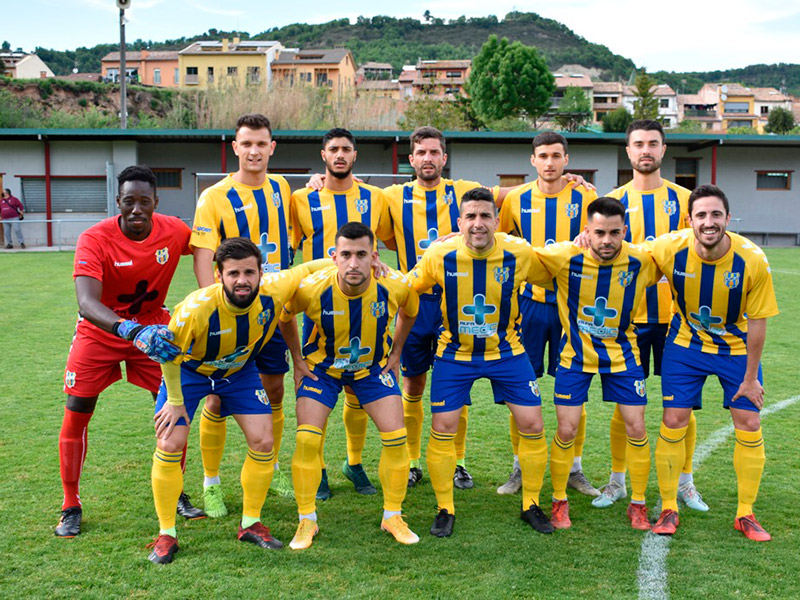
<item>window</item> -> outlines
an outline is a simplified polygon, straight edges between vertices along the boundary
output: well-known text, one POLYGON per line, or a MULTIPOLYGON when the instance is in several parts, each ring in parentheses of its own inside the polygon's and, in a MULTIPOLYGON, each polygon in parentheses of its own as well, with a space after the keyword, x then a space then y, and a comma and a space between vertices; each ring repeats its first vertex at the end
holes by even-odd
POLYGON ((596 170, 593 169, 589 170, 571 169, 567 169, 567 172, 577 175, 582 176, 584 180, 590 183, 594 184, 596 170))
POLYGON ((238 75, 238 67, 236 66, 230 66, 228 67, 227 68, 227 74, 229 77, 238 75))
POLYGON ((517 186, 525 183, 526 175, 524 174, 503 174, 498 174, 500 187, 508 187, 517 186))
POLYGON ((669 108, 669 99, 667 98, 663 98, 659 100, 659 107, 662 108, 669 108))
POLYGON ((210 66, 207 69, 207 83, 209 84, 213 84, 214 82, 214 67, 210 66))
POLYGON ((596 96, 594 98, 594 103, 597 104, 604 104, 609 102, 610 100, 608 97, 596 96))
POLYGON ((761 106, 760 109, 760 113, 763 117, 763 115, 768 115, 769 111, 769 107, 767 106, 761 106))
POLYGON ((153 80, 155 85, 160 85, 161 83, 161 70, 159 69, 154 69, 153 76, 153 80))
POLYGON ((328 75, 325 71, 321 73, 317 73, 316 76, 316 85, 321 87, 322 86, 330 85, 332 83, 329 83, 328 79, 328 75))
POLYGON ((633 169, 619 169, 618 172, 617 187, 624 185, 633 179, 633 169))
POLYGON ((247 69, 247 82, 250 84, 259 84, 261 80, 260 67, 258 66, 248 66, 247 69))
POLYGON ((726 102, 723 109, 725 113, 736 113, 747 114, 749 111, 749 103, 745 102, 726 102))
POLYGON ((728 128, 741 127, 749 128, 753 126, 752 120, 728 120, 728 128))
POLYGON ((791 175, 794 171, 756 171, 757 176, 756 189, 761 190, 785 190, 787 191, 791 189, 791 175))
POLYGON ((435 78, 436 74, 435 71, 423 71, 422 73, 422 77, 425 78, 435 78))
POLYGON ((176 168, 153 168, 152 170, 155 175, 157 189, 182 189, 182 169, 176 168))
POLYGON ((695 189, 697 186, 698 158, 675 158, 675 183, 691 190, 695 189))
POLYGON ((179 72, 179 68, 174 68, 173 78, 174 82, 175 85, 179 84, 179 79, 180 75, 179 72))
MULTIPOLYGON (((108 209, 108 202, 106 186, 106 176, 71 177, 61 177, 55 176, 51 178, 51 207, 53 213, 92 212, 105 214, 108 209)), ((45 178, 41 177, 22 177, 22 199, 26 212, 37 213, 46 213, 46 201, 45 178)))
POLYGON ((301 71, 300 76, 300 81, 310 83, 312 80, 312 73, 308 72, 309 73, 302 73, 301 71))
POLYGON ((196 67, 188 67, 187 66, 186 71, 187 76, 191 76, 192 75, 197 76, 198 72, 198 68, 196 67))
POLYGON ((458 71, 447 71, 446 73, 446 77, 451 78, 458 78, 463 76, 462 72, 458 71))

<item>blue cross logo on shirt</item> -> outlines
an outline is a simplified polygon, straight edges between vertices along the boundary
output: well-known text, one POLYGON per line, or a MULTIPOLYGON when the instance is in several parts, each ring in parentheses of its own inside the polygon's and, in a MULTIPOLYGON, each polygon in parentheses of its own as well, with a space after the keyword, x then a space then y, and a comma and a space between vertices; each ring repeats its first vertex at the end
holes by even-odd
POLYGON ((428 248, 439 236, 438 230, 436 228, 432 228, 427 231, 428 239, 420 240, 418 246, 419 244, 420 249, 424 250, 428 248))
POLYGON ((477 294, 474 298, 474 305, 467 305, 462 308, 463 313, 467 315, 472 316, 476 325, 485 325, 485 316, 491 314, 495 313, 497 309, 494 305, 485 303, 486 297, 482 294, 477 294))
POLYGON ((582 310, 583 314, 593 319, 593 325, 599 327, 604 326, 605 320, 608 318, 613 318, 617 316, 618 312, 615 308, 607 308, 607 298, 600 297, 596 299, 594 306, 585 306, 582 310))
POLYGON ((348 355, 350 365, 359 362, 360 358, 371 351, 370 347, 361 348, 360 344, 361 342, 359 337, 352 337, 349 346, 341 347, 338 350, 339 353, 348 355))
POLYGON ((278 248, 277 244, 269 242, 267 233, 262 233, 260 237, 259 249, 261 250, 262 256, 265 263, 267 262, 267 256, 270 254, 275 252, 278 248))
POLYGON ((712 325, 717 325, 722 324, 724 318, 713 316, 709 307, 704 305, 699 308, 699 313, 690 312, 689 316, 699 322, 702 329, 706 331, 710 331, 712 325))

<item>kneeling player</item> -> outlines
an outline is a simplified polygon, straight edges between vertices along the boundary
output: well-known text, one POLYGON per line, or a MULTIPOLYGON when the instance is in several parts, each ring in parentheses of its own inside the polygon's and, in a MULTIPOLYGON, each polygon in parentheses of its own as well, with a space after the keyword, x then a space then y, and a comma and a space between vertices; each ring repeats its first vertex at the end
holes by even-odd
POLYGON ((299 515, 299 525, 290 546, 293 550, 309 548, 318 529, 315 496, 323 474, 319 451, 328 417, 345 385, 349 386, 360 404, 379 429, 382 443, 379 473, 384 499, 384 511, 381 527, 402 544, 414 544, 419 540, 402 519, 401 510, 406 491, 409 462, 401 399, 397 376, 402 349, 418 311, 419 302, 416 294, 409 289, 407 278, 394 270, 381 279, 372 278, 369 265, 377 258, 372 230, 361 222, 350 222, 341 227, 336 234, 333 259, 336 266, 306 278, 294 298, 281 316, 282 330, 293 357, 297 390, 297 434, 292 474, 299 515), (295 315, 303 311, 315 326, 301 354, 295 315), (389 324, 396 313, 398 317, 393 342, 389 336, 389 324))

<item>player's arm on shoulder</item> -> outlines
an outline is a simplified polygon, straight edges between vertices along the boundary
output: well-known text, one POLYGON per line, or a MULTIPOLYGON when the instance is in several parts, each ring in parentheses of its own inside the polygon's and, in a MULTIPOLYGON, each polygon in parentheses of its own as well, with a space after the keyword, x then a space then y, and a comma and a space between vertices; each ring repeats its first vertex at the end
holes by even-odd
POLYGON ((532 248, 533 260, 532 259, 527 281, 534 284, 544 286, 550 285, 552 281, 558 274, 571 257, 580 252, 579 248, 571 242, 567 241, 549 245, 545 247, 536 247, 532 248))
POLYGON ((408 274, 410 281, 410 287, 418 294, 424 293, 431 289, 437 282, 432 271, 436 268, 435 261, 438 254, 431 246, 423 254, 421 259, 416 265, 408 274))

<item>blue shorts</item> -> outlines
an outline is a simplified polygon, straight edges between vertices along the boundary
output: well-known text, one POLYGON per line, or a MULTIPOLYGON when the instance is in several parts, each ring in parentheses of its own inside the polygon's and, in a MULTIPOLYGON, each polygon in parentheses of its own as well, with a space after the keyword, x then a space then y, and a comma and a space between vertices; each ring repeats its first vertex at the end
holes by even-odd
POLYGON ((412 377, 426 373, 431 367, 433 363, 440 330, 442 325, 441 296, 432 294, 422 294, 420 298, 419 312, 403 348, 401 356, 401 370, 403 377, 412 377))
POLYGON ((541 378, 544 373, 544 363, 545 345, 548 349, 548 364, 547 373, 554 378, 559 361, 559 351, 562 329, 558 314, 557 305, 540 302, 519 295, 519 305, 521 316, 522 342, 537 378, 541 378))
POLYGON ((278 327, 276 327, 271 338, 267 342, 255 358, 255 363, 259 374, 278 374, 283 375, 289 371, 288 354, 288 348, 278 327))
POLYGON ((471 405, 470 392, 473 384, 477 379, 488 378, 491 383, 495 403, 508 403, 527 406, 541 406, 541 399, 535 374, 526 355, 522 354, 511 357, 479 362, 455 361, 438 358, 434 361, 430 394, 431 400, 431 413, 448 412, 459 409, 465 405, 471 405))
POLYGON ((317 382, 305 376, 297 392, 297 397, 308 397, 319 402, 333 410, 343 387, 349 386, 362 406, 388 396, 401 395, 397 381, 392 372, 381 374, 382 366, 374 365, 370 370, 370 374, 358 380, 354 379, 354 373, 344 373, 341 378, 336 378, 327 374, 322 370, 314 368, 313 372, 318 378, 317 382))
MULTIPOLYGON (((217 394, 221 400, 220 415, 224 417, 234 414, 271 414, 271 408, 254 362, 249 362, 245 367, 226 378, 220 379, 213 379, 182 367, 181 372, 181 383, 185 406, 191 422, 201 400, 210 394, 217 394)), ((167 395, 165 383, 162 379, 155 405, 156 414, 166 403, 167 395)), ((185 419, 181 418, 176 425, 187 425, 185 419)))
MULTIPOLYGON (((735 402, 731 401, 743 380, 746 371, 747 355, 724 356, 707 353, 698 350, 683 348, 669 341, 665 347, 662 375, 663 407, 691 408, 698 409, 702 408, 702 389, 708 375, 716 375, 722 385, 724 398, 722 407, 758 411, 756 407, 748 398, 740 397, 735 402)), ((759 365, 758 381, 763 383, 761 365, 759 365)))
POLYGON ((650 371, 649 367, 651 350, 652 350, 654 368, 652 373, 657 376, 661 376, 662 372, 662 360, 668 329, 668 324, 652 323, 646 324, 636 324, 637 332, 637 343, 640 353, 640 358, 645 378, 649 377, 650 371))
MULTIPOLYGON (((617 373, 601 373, 603 400, 625 405, 647 405, 645 378, 641 366, 635 369, 617 373)), ((559 365, 556 374, 554 390, 554 404, 565 406, 579 406, 587 402, 589 386, 595 373, 587 372, 565 368, 559 365)))

